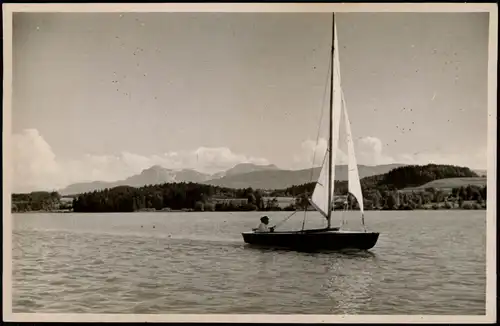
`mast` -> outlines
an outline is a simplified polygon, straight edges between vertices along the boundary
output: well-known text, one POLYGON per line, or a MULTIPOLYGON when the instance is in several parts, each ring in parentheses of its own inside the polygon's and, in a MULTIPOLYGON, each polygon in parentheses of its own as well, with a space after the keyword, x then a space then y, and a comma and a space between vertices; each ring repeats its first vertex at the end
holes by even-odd
POLYGON ((333 154, 333 150, 332 146, 333 142, 333 123, 332 119, 333 115, 333 90, 334 62, 333 58, 334 54, 335 23, 334 11, 332 13, 332 35, 331 54, 332 62, 331 66, 330 85, 330 105, 329 110, 330 114, 329 125, 329 134, 328 153, 329 157, 328 178, 328 206, 327 223, 327 227, 330 228, 331 227, 332 203, 333 205, 332 190, 332 182, 335 182, 332 179, 332 165, 334 165, 334 162, 332 162, 333 154))

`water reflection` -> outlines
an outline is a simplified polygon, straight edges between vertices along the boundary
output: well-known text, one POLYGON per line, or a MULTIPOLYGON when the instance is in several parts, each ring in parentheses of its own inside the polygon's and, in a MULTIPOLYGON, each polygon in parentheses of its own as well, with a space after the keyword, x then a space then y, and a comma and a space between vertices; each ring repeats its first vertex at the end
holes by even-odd
MULTIPOLYGON (((258 270, 257 274, 247 274, 247 280, 251 285, 247 288, 249 292, 270 291, 279 293, 291 288, 303 289, 308 288, 310 295, 330 303, 329 313, 337 314, 359 314, 366 310, 374 295, 373 291, 374 277, 379 267, 377 254, 369 251, 350 249, 335 251, 321 251, 315 252, 297 251, 284 248, 277 248, 260 246, 246 245, 242 248, 250 253, 256 270, 258 270), (290 280, 299 280, 301 284, 296 284, 290 280)), ((300 313, 307 313, 308 307, 300 313)))
POLYGON ((292 249, 284 247, 271 247, 262 245, 252 244, 244 244, 243 247, 244 250, 250 250, 264 252, 290 252, 306 254, 329 254, 338 255, 355 258, 375 258, 377 257, 375 253, 371 251, 367 250, 354 249, 332 250, 318 250, 296 249, 292 249))
POLYGON ((332 301, 331 312, 337 314, 357 314, 362 313, 372 300, 373 296, 373 287, 375 274, 378 269, 378 260, 375 253, 368 251, 353 251, 349 250, 332 256, 324 256, 327 261, 325 272, 326 279, 322 287, 322 292, 332 301))
POLYGON ((337 254, 344 257, 349 258, 363 258, 370 259, 374 261, 378 261, 377 256, 374 252, 367 250, 347 249, 335 252, 337 254))

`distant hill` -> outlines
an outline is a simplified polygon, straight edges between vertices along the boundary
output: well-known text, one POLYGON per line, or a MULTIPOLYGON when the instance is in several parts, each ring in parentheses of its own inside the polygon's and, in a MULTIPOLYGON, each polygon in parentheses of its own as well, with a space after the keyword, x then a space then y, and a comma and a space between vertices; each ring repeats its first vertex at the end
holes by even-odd
POLYGON ((424 185, 429 182, 441 179, 456 178, 477 178, 479 175, 467 167, 462 167, 453 165, 435 164, 429 164, 425 165, 409 165, 396 168, 384 175, 382 180, 378 181, 378 185, 384 185, 398 189, 402 189, 410 187, 418 187, 424 185))
POLYGON ((113 187, 119 185, 115 182, 93 181, 95 182, 84 182, 72 184, 63 189, 59 190, 59 193, 64 196, 68 195, 72 195, 81 193, 113 187))
POLYGON ((416 187, 409 187, 401 190, 404 192, 409 192, 414 191, 416 192, 425 190, 427 188, 434 188, 439 189, 445 191, 450 191, 454 188, 457 188, 462 186, 465 187, 469 185, 474 186, 478 186, 482 187, 487 185, 487 179, 482 177, 466 177, 464 178, 450 178, 440 179, 432 181, 420 186, 416 187))
MULTIPOLYGON (((486 178, 481 178, 473 171, 466 167, 447 165, 428 164, 419 166, 413 165, 407 165, 392 169, 386 173, 363 177, 360 179, 364 195, 369 197, 375 190, 382 194, 393 191, 408 192, 424 192, 428 187, 437 188, 443 190, 450 190, 453 188, 470 185, 475 185, 481 187, 486 185, 486 178)), ((270 196, 297 196, 304 193, 312 193, 315 187, 315 182, 309 182, 289 187, 278 189, 274 189, 270 196)), ((335 191, 337 195, 342 195, 347 193, 348 189, 348 184, 347 180, 336 180, 335 185, 335 191)))
POLYGON ((160 166, 156 165, 144 170, 140 174, 134 175, 126 179, 113 182, 93 181, 95 182, 78 183, 70 185, 60 191, 61 195, 69 195, 76 194, 120 186, 124 186, 141 187, 145 185, 175 182, 192 182, 201 183, 213 177, 208 174, 201 173, 197 171, 189 169, 177 170, 179 171, 164 168, 160 166))
MULTIPOLYGON (((235 189, 248 188, 250 187, 254 189, 278 189, 285 188, 292 185, 305 183, 306 182, 310 182, 311 169, 307 169, 305 170, 299 170, 295 171, 291 170, 281 170, 259 171, 227 176, 217 179, 213 179, 205 182, 205 184, 230 188, 235 189)), ((318 177, 320 169, 316 167, 313 172, 314 177, 318 177)))
MULTIPOLYGON (((59 191, 64 196, 76 194, 120 186, 126 186, 141 187, 145 185, 151 185, 164 183, 183 182, 189 182, 202 183, 221 186, 231 188, 246 188, 251 187, 255 189, 280 189, 295 185, 306 183, 311 181, 311 169, 312 171, 312 180, 316 180, 319 176, 320 168, 307 169, 301 170, 282 170, 273 164, 267 165, 259 165, 248 163, 243 163, 235 166, 227 171, 223 171, 210 175, 189 169, 177 170, 167 169, 160 166, 156 165, 144 170, 139 174, 131 176, 127 179, 110 182, 99 181, 78 183, 73 184, 59 191)), ((393 164, 389 165, 369 166, 359 165, 359 172, 361 178, 374 175, 383 174, 395 168, 402 166, 402 164, 393 164)), ((337 180, 347 180, 347 166, 337 166, 336 172, 337 180)))
POLYGON ((110 182, 98 181, 77 183, 70 185, 58 192, 65 196, 120 186, 126 186, 141 187, 145 185, 151 185, 164 183, 181 182, 187 182, 202 183, 206 181, 221 178, 227 175, 236 175, 240 173, 244 173, 256 171, 279 170, 275 165, 257 165, 249 163, 241 163, 226 171, 222 171, 212 175, 203 173, 190 169, 175 170, 169 169, 156 165, 144 170, 139 174, 131 176, 127 179, 110 182))
MULTIPOLYGON (((221 178, 209 180, 205 182, 207 184, 235 189, 252 187, 254 189, 284 189, 295 185, 299 185, 318 180, 321 168, 317 167, 312 169, 294 170, 272 170, 258 171, 233 175, 227 175, 221 178)), ((382 174, 386 173, 393 169, 403 166, 403 164, 391 164, 387 165, 369 166, 362 165, 358 165, 360 178, 382 174)), ((336 166, 336 180, 347 180, 347 165, 336 166)))
MULTIPOLYGON (((199 172, 191 169, 175 170, 167 169, 157 165, 144 170, 139 174, 131 176, 126 179, 113 182, 105 182, 99 181, 73 184, 59 191, 64 196, 121 186, 141 187, 145 185, 152 185, 166 183, 186 182, 203 183, 209 185, 238 189, 246 188, 261 189, 284 189, 296 185, 300 185, 315 181, 319 178, 320 168, 297 170, 283 170, 274 165, 258 165, 245 163, 239 164, 228 170, 211 175, 199 172)), ((445 178, 467 177, 468 178, 481 176, 467 168, 444 165, 411 166, 402 164, 389 164, 374 166, 358 165, 360 178, 365 178, 364 183, 369 184, 385 184, 400 189, 411 187, 417 187, 430 181, 445 178)), ((336 166, 336 181, 347 181, 347 165, 336 166)))
POLYGON ((230 169, 225 172, 224 176, 228 177, 231 176, 248 173, 262 171, 275 171, 280 170, 278 167, 273 164, 267 165, 257 165, 249 163, 243 163, 237 165, 230 169))
POLYGON ((472 170, 480 176, 483 177, 481 176, 487 177, 487 170, 483 169, 481 170, 472 170))
POLYGON ((220 171, 222 172, 218 172, 212 175, 211 178, 212 179, 216 179, 224 177, 226 172, 224 171, 220 171))

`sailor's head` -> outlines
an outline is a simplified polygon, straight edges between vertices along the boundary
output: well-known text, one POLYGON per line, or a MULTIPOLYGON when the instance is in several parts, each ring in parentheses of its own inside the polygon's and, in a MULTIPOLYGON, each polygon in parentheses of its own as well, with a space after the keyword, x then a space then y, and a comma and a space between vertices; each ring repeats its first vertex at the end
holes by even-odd
POLYGON ((269 223, 269 219, 268 216, 262 216, 260 219, 261 222, 267 225, 269 223))

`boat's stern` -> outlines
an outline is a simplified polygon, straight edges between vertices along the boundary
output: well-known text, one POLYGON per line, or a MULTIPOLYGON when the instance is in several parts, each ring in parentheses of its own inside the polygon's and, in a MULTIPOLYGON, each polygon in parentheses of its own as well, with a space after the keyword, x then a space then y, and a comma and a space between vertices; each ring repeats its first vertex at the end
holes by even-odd
POLYGON ((380 233, 378 232, 366 232, 365 235, 360 243, 360 249, 368 250, 369 249, 373 248, 376 244, 378 240, 380 233))

